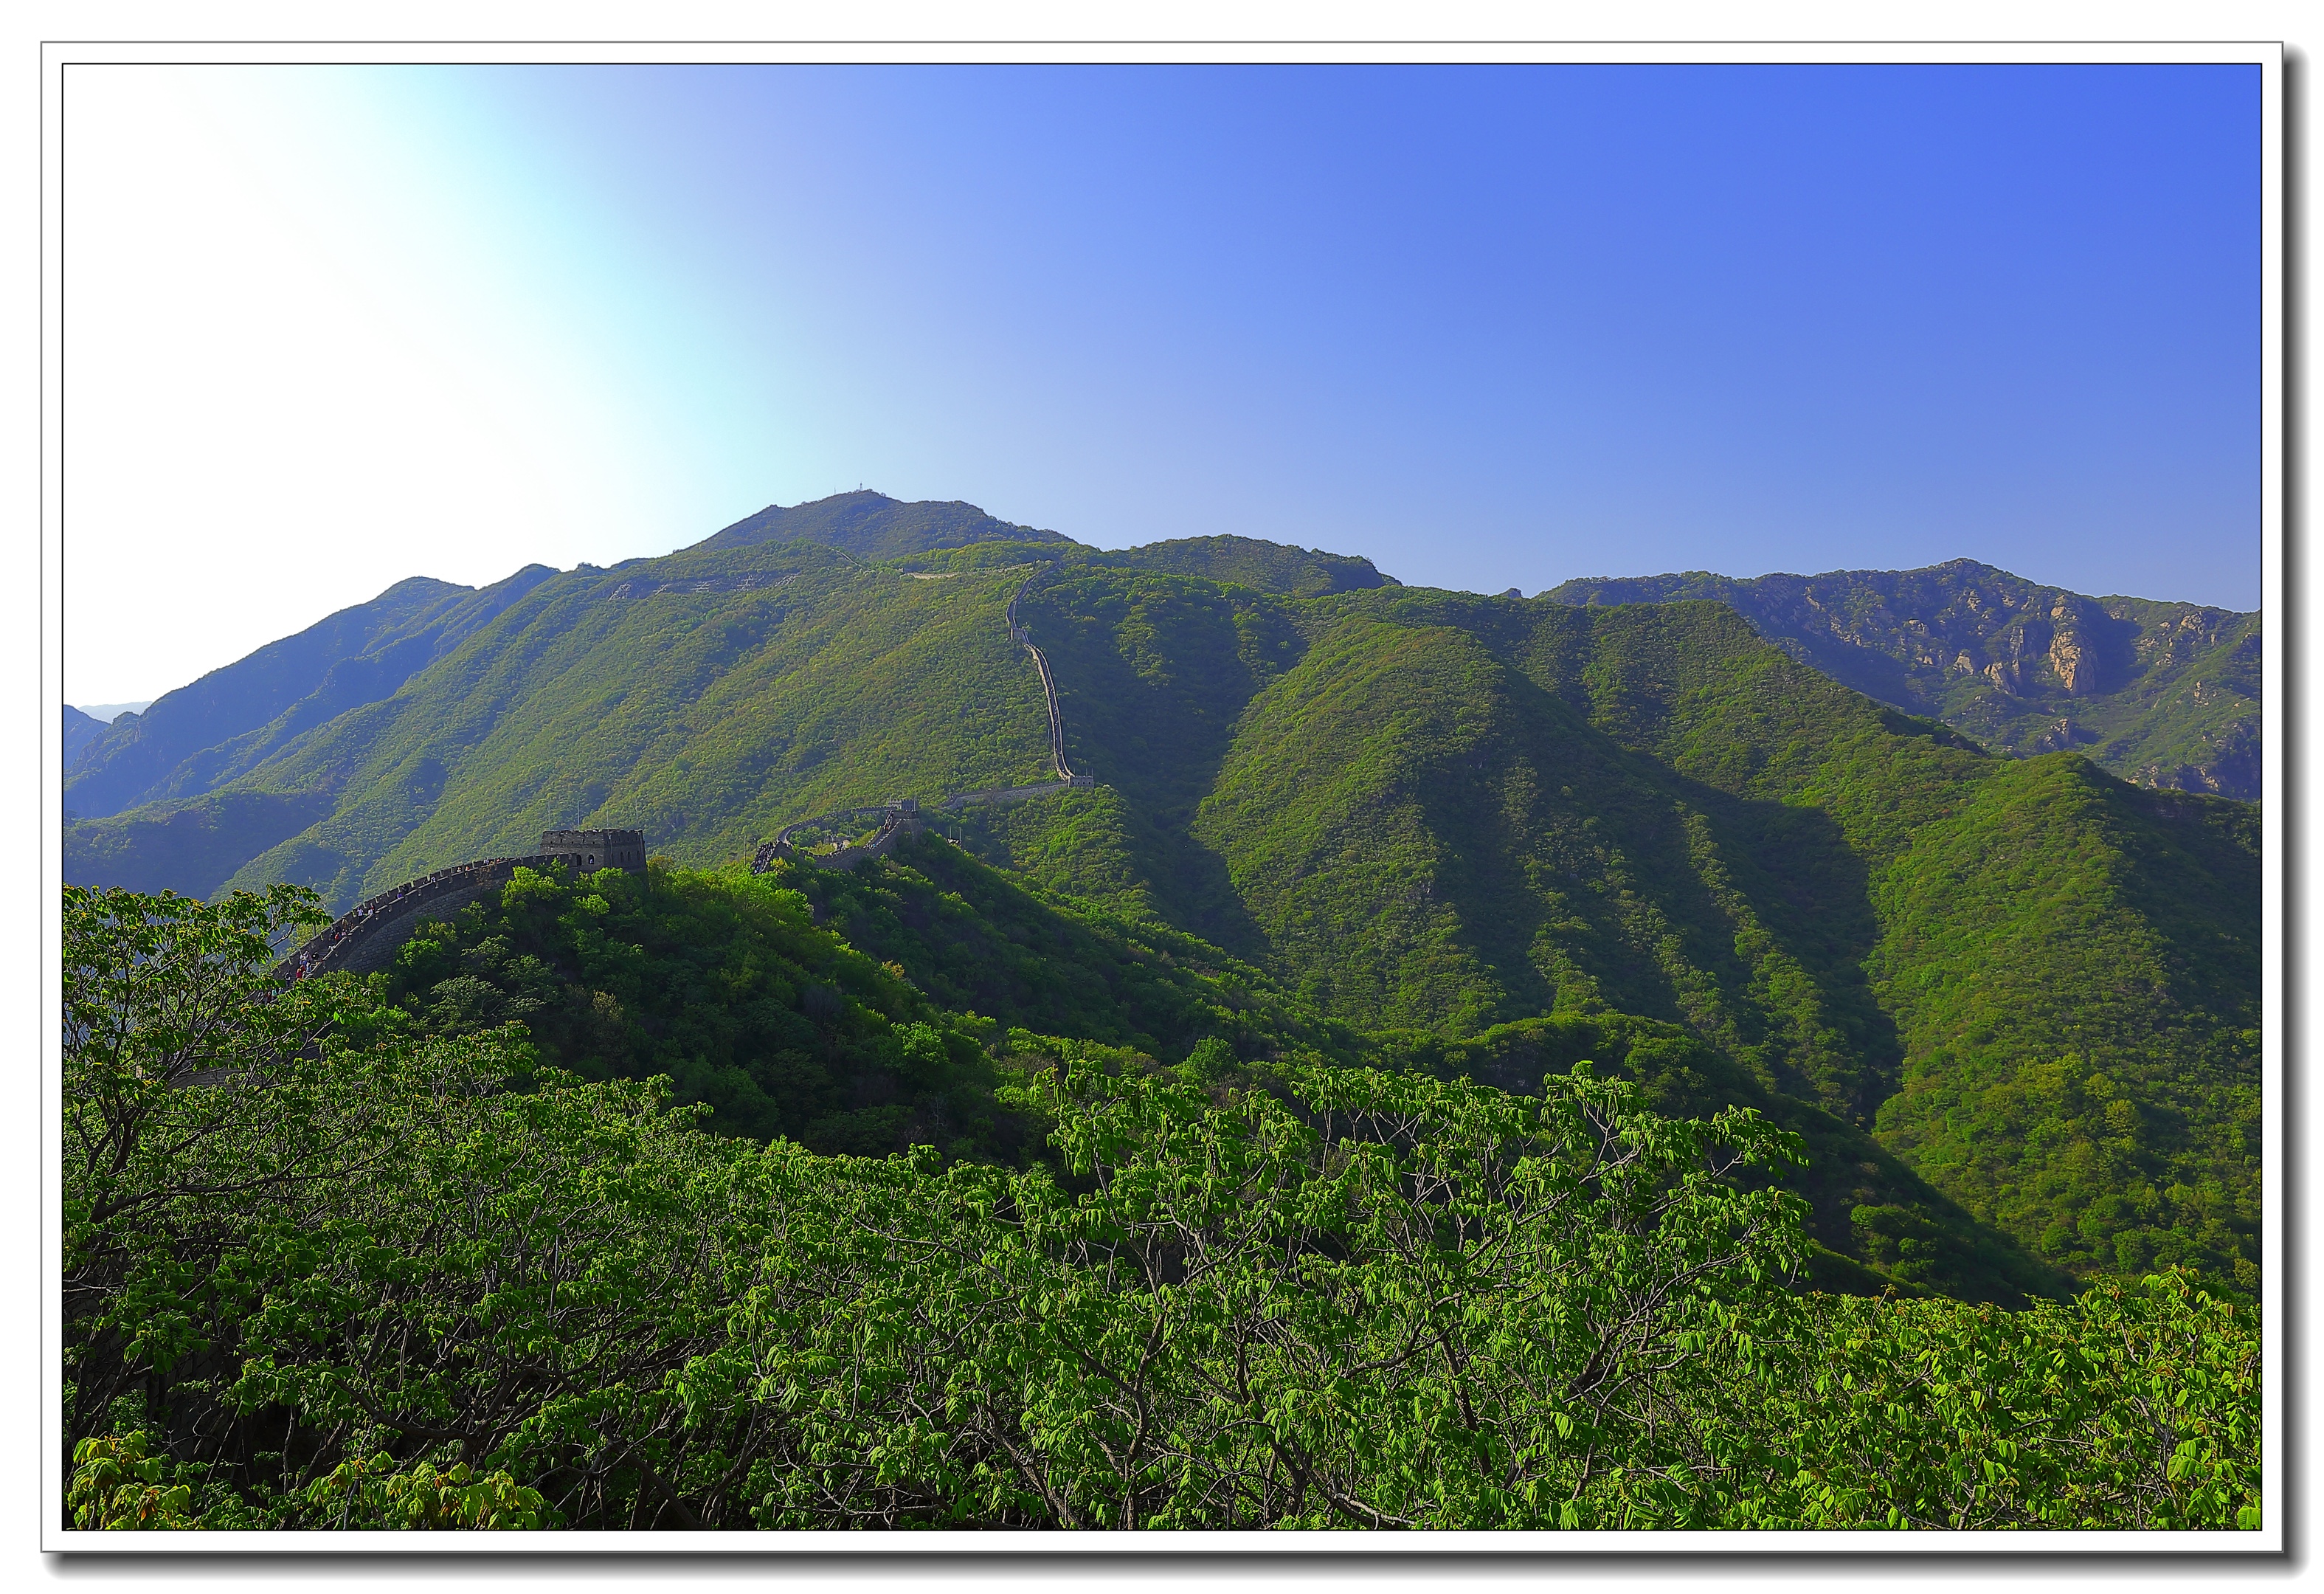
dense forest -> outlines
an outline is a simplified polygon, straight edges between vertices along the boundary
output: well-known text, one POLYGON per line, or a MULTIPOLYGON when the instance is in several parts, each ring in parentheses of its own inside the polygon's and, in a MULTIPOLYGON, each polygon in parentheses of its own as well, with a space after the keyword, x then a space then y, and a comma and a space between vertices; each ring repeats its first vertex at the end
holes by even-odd
POLYGON ((1749 1107, 1674 1117, 1582 1061, 1524 1096, 1417 1068, 1250 1062, 1214 1034, 1176 1063, 949 1011, 815 921, 812 901, 766 878, 515 879, 492 935, 426 937, 394 977, 272 982, 274 942, 321 915, 297 887, 200 902, 67 888, 65 1309, 68 1515, 84 1528, 2257 1526, 2257 1335, 2251 1311, 2169 1272, 2023 1308, 1809 1290, 1808 1201, 1769 1175, 1803 1160, 1803 1139, 1749 1107), (668 1079, 584 1078, 460 980, 555 1011, 559 971, 497 932, 554 910, 580 970, 640 994, 636 1011, 568 1015, 648 1045, 715 1048, 722 1036, 687 1029, 716 982, 760 981, 742 1011, 813 1073, 806 1143, 715 1129, 761 1107, 710 1066, 684 1106, 668 1079), (706 929, 656 952, 603 936, 625 891, 674 898, 664 916, 706 929), (909 1151, 862 1154, 882 1136, 925 1135, 909 1151), (696 986, 668 991, 691 944, 696 986))
POLYGON ((2113 690, 2123 726, 2255 665, 2256 626, 2154 631, 1991 572, 1639 603, 1604 582, 1571 603, 1410 588, 1346 556, 1216 535, 1105 552, 954 505, 854 496, 764 512, 676 555, 466 588, 410 581, 97 731, 68 774, 67 860, 69 1515, 89 1525, 2212 1525, 2256 1514, 2260 1163, 2260 820, 2255 804, 2122 779, 2089 755, 1982 735, 2048 690, 2113 690), (657 856, 641 873, 538 871, 414 929, 381 972, 272 986, 264 968, 333 909, 453 862, 531 854, 540 832, 572 822, 643 828, 657 856), (742 861, 789 820, 916 796, 928 827, 849 870, 742 861), (2012 670, 1857 682, 1909 603, 1977 582, 1931 635, 2012 670), (938 795, 1042 778, 1050 755, 1041 682, 1002 617, 1010 599, 1054 672, 1069 761, 1095 788, 944 812, 938 795), (1794 598, 1830 623, 1803 642, 1750 607, 1794 598))

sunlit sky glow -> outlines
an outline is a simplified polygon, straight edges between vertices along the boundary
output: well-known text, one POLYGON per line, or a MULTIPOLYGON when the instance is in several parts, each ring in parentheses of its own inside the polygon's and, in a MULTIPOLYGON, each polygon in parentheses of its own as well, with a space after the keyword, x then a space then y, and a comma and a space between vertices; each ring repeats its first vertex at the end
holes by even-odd
POLYGON ((669 551, 759 508, 869 485, 902 498, 958 498, 1103 546, 1227 532, 1364 554, 1407 582, 1531 593, 1577 575, 1913 567, 1967 555, 2072 588, 2256 607, 2261 584, 2260 72, 2256 67, 1365 68, 373 68, 71 66, 64 96, 65 697, 78 703, 151 698, 412 574, 475 585, 535 561, 562 568, 669 551))

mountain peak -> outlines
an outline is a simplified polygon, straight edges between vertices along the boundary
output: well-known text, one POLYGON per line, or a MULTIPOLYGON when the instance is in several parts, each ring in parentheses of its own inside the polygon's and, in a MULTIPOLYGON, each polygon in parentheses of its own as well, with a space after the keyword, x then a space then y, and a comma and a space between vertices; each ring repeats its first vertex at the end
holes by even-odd
POLYGON ((772 542, 806 540, 864 558, 885 559, 991 541, 1070 543, 1072 540, 1056 532, 1009 524, 964 501, 899 501, 873 489, 859 489, 788 506, 772 505, 728 526, 694 547, 720 548, 772 542))

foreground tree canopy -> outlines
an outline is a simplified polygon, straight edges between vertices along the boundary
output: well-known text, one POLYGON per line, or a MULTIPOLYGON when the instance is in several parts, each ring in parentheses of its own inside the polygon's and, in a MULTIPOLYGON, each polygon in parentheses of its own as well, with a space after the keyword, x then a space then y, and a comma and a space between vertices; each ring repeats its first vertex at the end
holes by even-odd
POLYGON ((2258 1334, 2253 1312, 2170 1273, 2024 1309, 1807 1293, 1807 1202, 1778 1182, 1804 1144, 1748 1107, 1693 1117, 1649 1111, 1636 1086, 1577 1065, 1528 1097, 1410 1070, 1240 1063, 1222 1042, 1166 1070, 1121 1050, 941 1015, 869 961, 794 1049, 822 1070, 865 1058, 918 1083, 908 1098, 951 1142, 885 1157, 815 1154, 792 1139, 711 1130, 712 1105, 675 1106, 666 1080, 592 1079, 541 1061, 522 1026, 457 1004, 435 1024, 343 975, 279 987, 265 974, 281 935, 322 915, 291 887, 217 902, 66 889, 64 1276, 67 1514, 80 1527, 2251 1527, 2258 1524, 2258 1334))

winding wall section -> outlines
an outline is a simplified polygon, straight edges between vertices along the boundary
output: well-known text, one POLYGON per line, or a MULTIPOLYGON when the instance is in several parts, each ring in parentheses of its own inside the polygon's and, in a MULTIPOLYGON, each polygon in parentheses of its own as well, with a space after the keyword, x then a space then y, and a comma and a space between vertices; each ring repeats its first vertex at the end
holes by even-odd
POLYGON ((505 884, 519 866, 543 869, 555 860, 548 854, 483 860, 448 867, 392 888, 359 904, 274 968, 275 977, 286 981, 338 970, 364 974, 386 966, 423 918, 441 918, 505 884))
MULTIPOLYGON (((759 847, 752 866, 752 874, 764 874, 779 857, 788 857, 826 867, 847 867, 862 858, 885 855, 901 836, 919 830, 918 804, 906 800, 872 808, 850 808, 791 823, 759 847), (826 855, 801 852, 790 839, 797 832, 812 828, 835 829, 876 813, 887 816, 878 834, 867 844, 844 847, 826 855)), ((1093 777, 1074 774, 1066 758, 1062 717, 1050 664, 1018 619, 1018 605, 1033 582, 1054 567, 1045 561, 1028 574, 1008 603, 1005 616, 1009 635, 1032 656, 1043 689, 1056 781, 1035 784, 982 789, 944 796, 936 806, 942 811, 956 812, 970 805, 1013 802, 1063 791, 1094 787, 1093 777)))
POLYGON ((1035 663, 1043 688, 1052 749, 1053 765, 1059 781, 1068 785, 1090 783, 1086 782, 1077 783, 1066 757, 1060 709, 1050 667, 1042 651, 1031 642, 1028 630, 1018 624, 1017 605, 1035 580, 1053 568, 1046 562, 1028 574, 1009 603, 1006 613, 1010 636, 1026 648, 1035 663))

